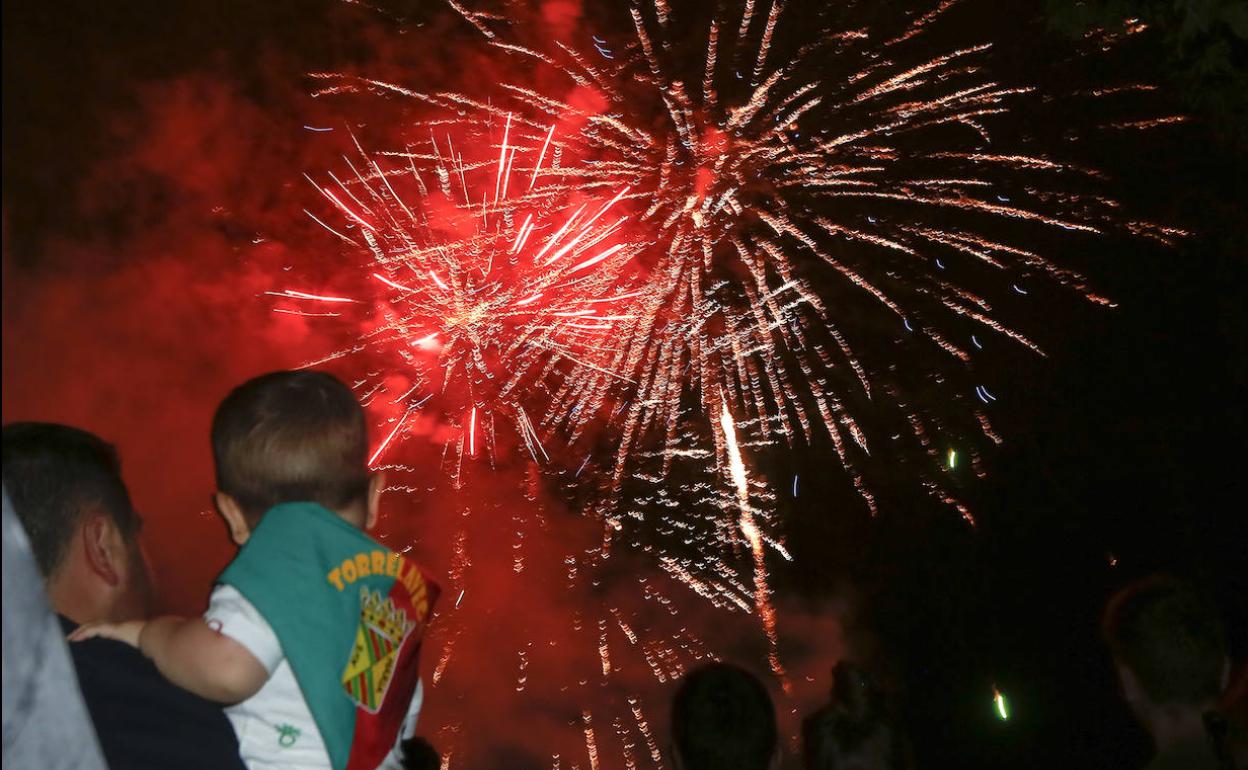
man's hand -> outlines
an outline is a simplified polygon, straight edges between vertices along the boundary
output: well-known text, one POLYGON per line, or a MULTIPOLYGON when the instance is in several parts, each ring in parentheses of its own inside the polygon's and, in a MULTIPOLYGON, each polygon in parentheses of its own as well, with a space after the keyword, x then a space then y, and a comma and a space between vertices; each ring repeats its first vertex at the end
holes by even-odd
POLYGON ((68 636, 68 641, 75 642, 98 637, 117 640, 138 648, 140 636, 146 624, 146 620, 136 620, 113 624, 106 623, 86 624, 80 626, 68 636))

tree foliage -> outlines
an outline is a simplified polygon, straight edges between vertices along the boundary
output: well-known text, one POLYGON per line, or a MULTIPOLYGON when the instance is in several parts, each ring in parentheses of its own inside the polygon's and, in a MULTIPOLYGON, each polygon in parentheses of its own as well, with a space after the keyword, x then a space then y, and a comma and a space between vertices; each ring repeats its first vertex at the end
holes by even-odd
POLYGON ((1223 136, 1239 146, 1240 150, 1248 149, 1248 0, 1046 0, 1046 10, 1051 27, 1070 35, 1083 35, 1095 29, 1120 30, 1129 19, 1149 25, 1166 59, 1162 64, 1175 85, 1193 110, 1206 116, 1223 136))

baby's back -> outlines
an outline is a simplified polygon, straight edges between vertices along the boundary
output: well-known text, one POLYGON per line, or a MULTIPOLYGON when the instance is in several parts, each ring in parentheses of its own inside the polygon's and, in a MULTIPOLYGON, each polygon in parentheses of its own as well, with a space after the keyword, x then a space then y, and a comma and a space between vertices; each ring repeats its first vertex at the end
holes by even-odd
POLYGON ((255 607, 233 586, 219 585, 213 591, 205 617, 213 627, 243 645, 268 670, 269 678, 255 695, 225 710, 238 738, 240 756, 250 770, 265 768, 322 768, 329 770, 331 763, 325 744, 275 632, 255 607))
POLYGON ((225 710, 238 737, 240 755, 250 770, 277 770, 281 768, 331 768, 329 754, 288 662, 283 658, 259 692, 250 698, 225 710))

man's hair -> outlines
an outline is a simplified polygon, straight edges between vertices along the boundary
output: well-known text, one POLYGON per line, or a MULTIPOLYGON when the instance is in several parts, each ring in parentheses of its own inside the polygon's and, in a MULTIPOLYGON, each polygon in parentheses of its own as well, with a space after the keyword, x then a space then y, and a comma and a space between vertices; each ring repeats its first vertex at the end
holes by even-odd
POLYGON ((279 371, 255 378, 234 389, 219 406, 213 420, 211 433, 218 489, 235 499, 252 525, 272 506, 285 502, 315 502, 338 512, 366 499, 368 486, 367 435, 363 410, 348 387, 328 373, 312 371, 279 371))
POLYGON ((1198 704, 1218 696, 1229 646, 1217 606, 1188 582, 1167 576, 1153 576, 1126 586, 1111 597, 1106 609, 1103 624, 1104 635, 1114 657, 1132 672, 1149 698, 1157 704, 1198 704))
POLYGON ((111 516, 124 538, 132 543, 141 524, 121 476, 119 457, 114 447, 91 433, 65 425, 33 422, 10 423, 3 427, 3 481, 18 516, 27 533, 40 570, 45 577, 51 577, 62 563, 82 516, 94 508, 111 516))
POLYGON ((684 770, 767 770, 777 748, 777 724, 772 701, 765 687, 756 677, 739 667, 723 663, 713 663, 687 672, 674 697, 672 716, 673 737, 684 770))

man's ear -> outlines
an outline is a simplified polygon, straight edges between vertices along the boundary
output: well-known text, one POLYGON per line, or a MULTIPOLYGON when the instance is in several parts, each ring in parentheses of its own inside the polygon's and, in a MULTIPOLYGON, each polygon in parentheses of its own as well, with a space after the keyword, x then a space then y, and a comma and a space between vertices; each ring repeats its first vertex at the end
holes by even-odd
POLYGON ((214 496, 214 502, 219 513, 226 525, 233 542, 240 547, 246 543, 250 534, 250 527, 240 506, 231 496, 223 492, 218 491, 214 496))
POLYGON ((367 502, 367 514, 364 529, 371 530, 376 524, 379 514, 379 504, 381 495, 385 488, 385 471, 376 471, 370 475, 368 487, 367 502))
POLYGON ((1123 689, 1125 701, 1134 706, 1143 706, 1148 699, 1138 679, 1132 670, 1122 663, 1118 662, 1115 665, 1123 689))
POLYGON ((91 510, 85 514, 82 532, 82 539, 86 564, 91 571, 110 587, 116 588, 124 577, 128 555, 120 532, 111 516, 100 510, 91 510))

